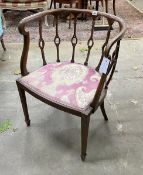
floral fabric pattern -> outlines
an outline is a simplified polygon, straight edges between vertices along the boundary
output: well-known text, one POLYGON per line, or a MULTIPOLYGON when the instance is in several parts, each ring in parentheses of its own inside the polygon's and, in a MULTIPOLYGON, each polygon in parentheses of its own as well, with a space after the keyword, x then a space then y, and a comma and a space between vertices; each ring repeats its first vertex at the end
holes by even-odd
POLYGON ((100 74, 93 69, 89 67, 85 66, 81 64, 66 62, 62 62, 58 63, 54 63, 48 64, 37 70, 29 74, 21 79, 21 83, 27 87, 29 87, 35 91, 37 91, 45 96, 51 100, 56 101, 64 105, 68 106, 82 110, 84 110, 89 106, 92 101, 99 83, 100 79, 100 74))

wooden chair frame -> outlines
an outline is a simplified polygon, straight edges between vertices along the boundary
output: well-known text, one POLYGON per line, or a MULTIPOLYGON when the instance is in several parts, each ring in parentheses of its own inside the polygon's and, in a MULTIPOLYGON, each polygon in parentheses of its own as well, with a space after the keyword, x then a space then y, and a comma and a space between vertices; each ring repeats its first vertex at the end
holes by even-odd
MULTIPOLYGON (((99 6, 99 2, 101 2, 102 6, 103 6, 105 2, 105 10, 107 14, 108 12, 108 2, 109 0, 90 0, 90 6, 92 2, 93 1, 97 2, 96 3, 96 9, 98 12, 99 6)), ((88 4, 88 0, 83 0, 83 2, 81 6, 80 4, 81 8, 85 8, 86 9, 88 4)), ((116 0, 112 0, 113 2, 113 12, 115 16, 116 14, 116 7, 115 9, 116 4, 116 0)), ((82 3, 82 0, 81 1, 82 3)))
POLYGON ((109 59, 110 63, 107 70, 107 73, 102 73, 100 81, 92 102, 86 110, 82 111, 71 107, 67 107, 66 105, 59 104, 58 102, 52 101, 41 95, 24 86, 21 82, 21 78, 16 81, 21 101, 25 117, 26 126, 30 126, 30 121, 29 117, 27 104, 26 100, 25 91, 45 103, 65 112, 81 117, 81 158, 84 162, 86 156, 87 142, 89 123, 91 114, 92 114, 96 111, 98 107, 100 107, 105 120, 108 120, 105 110, 104 105, 104 101, 107 92, 108 86, 115 70, 116 65, 119 51, 120 44, 120 40, 121 40, 124 34, 126 29, 125 24, 122 19, 113 15, 108 14, 101 12, 97 12, 97 15, 92 15, 93 11, 89 10, 69 9, 56 9, 38 13, 25 18, 19 24, 19 32, 23 35, 24 41, 23 49, 20 64, 21 71, 22 77, 28 75, 29 73, 27 69, 27 63, 29 48, 30 40, 30 36, 29 32, 25 28, 27 23, 34 21, 37 21, 39 24, 39 48, 40 46, 43 61, 43 65, 47 65, 44 53, 44 41, 42 35, 42 22, 43 18, 47 15, 54 15, 56 22, 56 33, 54 41, 56 46, 57 52, 57 62, 60 62, 59 55, 59 50, 60 38, 58 34, 58 15, 63 12, 68 12, 75 16, 74 23, 74 32, 73 36, 71 40, 73 48, 73 52, 71 62, 73 63, 74 61, 75 47, 77 43, 76 28, 77 16, 83 13, 85 13, 92 16, 92 24, 91 35, 88 41, 88 47, 87 56, 84 65, 87 66, 89 57, 90 51, 94 43, 93 38, 94 27, 95 23, 95 19, 100 16, 104 16, 107 20, 109 25, 109 28, 107 32, 107 36, 105 42, 102 47, 102 54, 99 63, 96 68, 96 71, 99 71, 103 58, 105 57, 109 59), (110 34, 112 26, 115 21, 119 24, 119 33, 115 37, 110 40, 110 34))
MULTIPOLYGON (((99 8, 99 2, 101 2, 102 6, 103 6, 105 2, 105 9, 107 14, 108 12, 108 1, 110 0, 94 0, 96 3, 96 10, 100 9, 99 8)), ((112 0, 113 2, 112 1, 113 5, 113 11, 114 15, 116 15, 116 11, 115 6, 116 0, 112 0)), ((91 1, 93 0, 90 0, 90 5, 91 3, 91 1)))

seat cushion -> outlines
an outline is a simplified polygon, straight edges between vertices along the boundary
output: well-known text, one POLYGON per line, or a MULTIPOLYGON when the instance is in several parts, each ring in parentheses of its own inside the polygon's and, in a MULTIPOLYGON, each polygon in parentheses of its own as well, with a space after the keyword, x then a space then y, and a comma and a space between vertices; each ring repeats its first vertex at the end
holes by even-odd
POLYGON ((19 3, 13 1, 11 2, 6 1, 2 0, 4 1, 0 1, 0 7, 4 9, 13 9, 20 10, 35 9, 39 8, 46 9, 47 7, 47 0, 41 0, 36 2, 36 1, 24 3, 21 2, 19 3))
POLYGON ((101 75, 92 68, 85 66, 81 64, 65 62, 61 62, 59 63, 54 63, 48 64, 33 72, 23 77, 19 80, 21 84, 22 84, 31 90, 37 93, 42 95, 46 98, 57 103, 70 107, 82 110, 84 110, 89 107, 89 106, 92 101, 99 83, 101 75))

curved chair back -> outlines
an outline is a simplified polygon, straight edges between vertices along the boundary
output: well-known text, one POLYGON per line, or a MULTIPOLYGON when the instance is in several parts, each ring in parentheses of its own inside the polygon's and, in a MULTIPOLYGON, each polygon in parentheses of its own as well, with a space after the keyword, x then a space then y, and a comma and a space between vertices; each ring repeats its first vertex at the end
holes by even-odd
MULTIPOLYGON (((90 35, 87 41, 87 54, 83 64, 87 66, 89 61, 91 51, 95 42, 94 36, 96 32, 95 30, 96 24, 96 19, 99 17, 104 17, 107 21, 109 27, 104 39, 104 43, 101 48, 101 57, 99 62, 97 66, 95 67, 96 71, 99 71, 102 75, 98 89, 95 97, 91 106, 95 106, 95 101, 99 101, 100 96, 103 88, 104 87, 107 89, 116 67, 117 60, 120 46, 120 41, 122 38, 124 34, 126 29, 124 21, 120 18, 116 16, 109 14, 101 12, 88 10, 70 9, 53 9, 55 10, 51 10, 43 12, 27 17, 20 22, 19 26, 19 30, 21 34, 22 34, 24 38, 24 42, 23 51, 21 58, 21 62, 20 64, 22 76, 24 76, 28 74, 27 68, 26 63, 27 65, 27 59, 29 50, 30 36, 29 32, 26 28, 26 24, 27 24, 33 21, 37 21, 39 30, 39 49, 40 47, 43 63, 43 65, 47 64, 45 56, 44 46, 45 46, 44 38, 42 34, 42 22, 46 15, 47 16, 53 16, 55 20, 55 31, 54 42, 56 47, 57 57, 55 61, 59 62, 61 61, 60 56, 60 48, 61 40, 62 40, 59 34, 59 17, 61 13, 68 13, 73 15, 74 17, 73 28, 73 33, 70 41, 72 46, 71 60, 67 60, 75 63, 75 52, 78 41, 79 42, 77 33, 78 16, 81 15, 90 17, 91 21, 91 25, 89 30, 90 34, 90 35), (106 69, 108 70, 102 72, 100 69, 106 60, 106 58, 109 63, 106 69), (113 29, 114 24, 116 24, 116 33, 113 29), (114 33, 114 36, 111 34, 114 33)), ((104 31, 100 31, 104 33, 106 32, 104 31)), ((97 39, 96 42, 98 42, 97 39)))

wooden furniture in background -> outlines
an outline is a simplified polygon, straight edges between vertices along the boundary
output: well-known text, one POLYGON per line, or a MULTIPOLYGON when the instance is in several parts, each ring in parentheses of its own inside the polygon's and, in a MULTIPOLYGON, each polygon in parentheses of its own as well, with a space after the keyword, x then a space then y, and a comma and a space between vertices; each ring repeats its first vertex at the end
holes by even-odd
MULTIPOLYGON (((95 10, 98 11, 99 10, 99 6, 100 4, 98 3, 101 3, 102 7, 104 12, 108 13, 109 11, 109 0, 96 0, 90 0, 90 4, 92 1, 96 2, 96 6, 95 10)), ((108 24, 107 26, 106 21, 104 17, 99 20, 102 20, 102 23, 98 26, 94 29, 96 30, 108 30, 108 24)), ((111 1, 112 1, 112 4, 113 14, 116 15, 115 2, 116 0, 110 0, 111 1)))
MULTIPOLYGON (((105 9, 106 13, 108 13, 108 9, 109 5, 108 6, 109 0, 79 0, 80 1, 79 5, 80 3, 79 8, 83 9, 87 9, 88 7, 88 1, 90 1, 90 5, 92 2, 92 1, 96 2, 96 9, 98 12, 99 6, 99 2, 101 2, 102 7, 105 3, 105 9)), ((113 14, 116 15, 116 10, 115 6, 116 4, 116 0, 111 0, 113 5, 112 8, 113 6, 113 14)))
MULTIPOLYGON (((27 10, 40 9, 47 10, 48 8, 48 4, 47 0, 28 0, 30 1, 24 0, 0 0, 0 8, 3 9, 16 10, 23 11, 27 10)), ((45 16, 45 25, 48 26, 47 18, 45 16)))
MULTIPOLYGON (((53 3, 54 5, 54 9, 57 9, 57 4, 56 6, 57 2, 59 4, 59 8, 62 8, 63 5, 67 4, 71 7, 69 8, 73 8, 73 4, 75 4, 75 8, 78 8, 79 6, 79 0, 51 0, 50 8, 51 10, 53 3)), ((69 30, 71 28, 71 24, 72 16, 70 13, 69 18, 69 30)))

